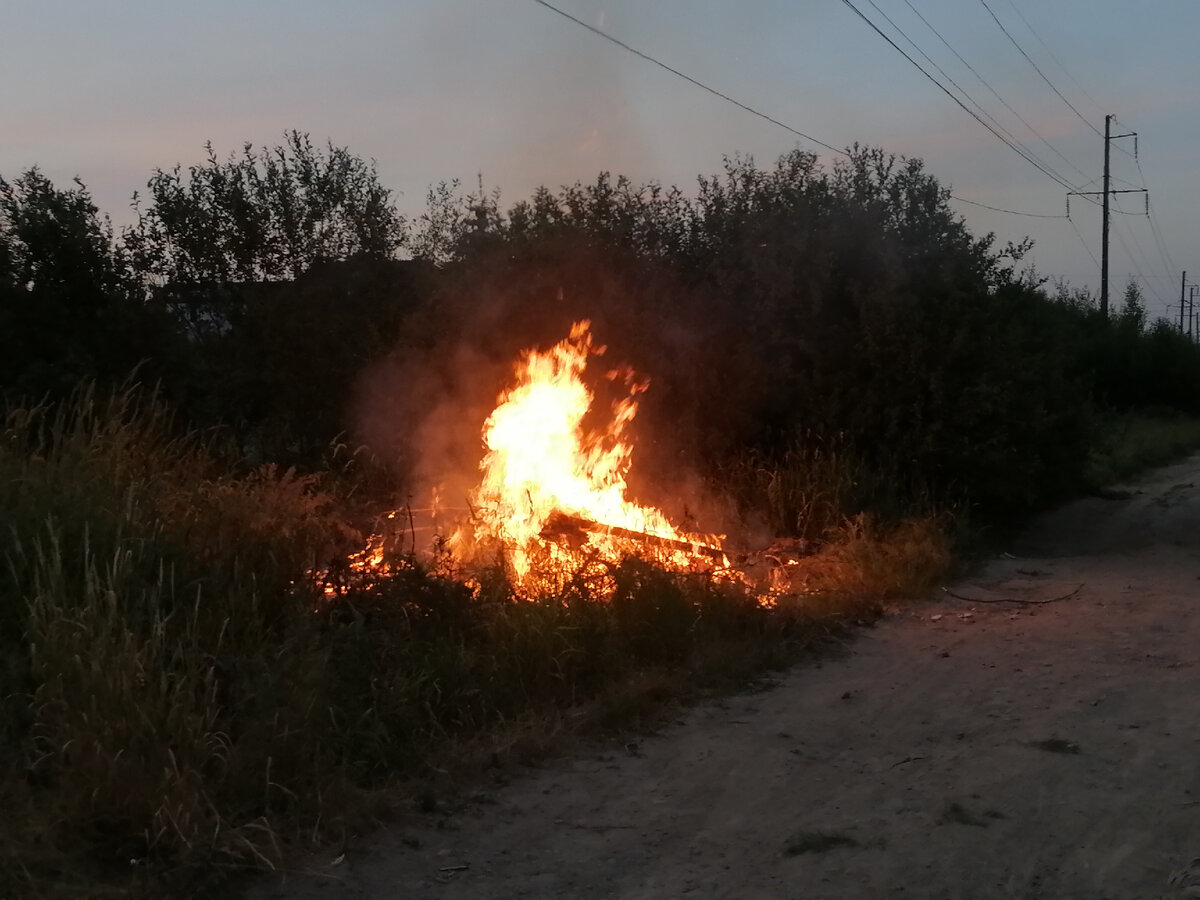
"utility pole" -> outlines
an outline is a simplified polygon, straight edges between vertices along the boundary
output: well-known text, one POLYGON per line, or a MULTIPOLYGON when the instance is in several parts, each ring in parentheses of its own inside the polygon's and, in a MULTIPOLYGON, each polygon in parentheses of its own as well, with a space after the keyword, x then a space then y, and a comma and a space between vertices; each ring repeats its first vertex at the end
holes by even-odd
POLYGON ((1105 119, 1104 152, 1102 222, 1101 294, 1101 312, 1105 319, 1108 315, 1109 296, 1108 287, 1109 265, 1109 240, 1110 218, 1109 200, 1110 190, 1110 145, 1111 139, 1110 132, 1112 115, 1106 114, 1105 119))
POLYGON ((1185 303, 1186 277, 1186 270, 1183 270, 1181 278, 1180 311, 1179 331, 1182 335, 1184 329, 1183 328, 1185 303))
POLYGON ((1188 293, 1188 336, 1194 341, 1196 337, 1194 329, 1195 328, 1196 308, 1196 287, 1194 283, 1188 293))
POLYGON ((1136 132, 1115 135, 1111 135, 1111 123, 1115 116, 1110 114, 1105 116, 1103 186, 1103 191, 1081 192, 1069 192, 1068 195, 1091 196, 1102 195, 1102 203, 1101 291, 1100 297, 1101 312, 1107 319, 1109 304, 1109 251, 1110 207, 1109 198, 1111 194, 1126 193, 1146 193, 1145 189, 1111 190, 1110 163, 1110 143, 1114 140, 1130 137, 1135 137, 1135 160, 1137 153, 1136 132))
POLYGON ((1188 284, 1186 269, 1181 275, 1180 298, 1180 308, 1178 328, 1181 335, 1186 333, 1190 337, 1194 337, 1200 342, 1200 332, 1194 327, 1197 325, 1195 312, 1195 300, 1200 291, 1200 285, 1194 283, 1188 284), (1185 331, 1185 316, 1187 323, 1185 331))

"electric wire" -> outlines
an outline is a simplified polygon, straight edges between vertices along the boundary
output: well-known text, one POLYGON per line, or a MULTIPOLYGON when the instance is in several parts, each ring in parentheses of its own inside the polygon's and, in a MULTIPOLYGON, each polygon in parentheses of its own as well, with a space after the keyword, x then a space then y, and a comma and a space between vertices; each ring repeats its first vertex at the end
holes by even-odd
POLYGON ((1147 198, 1145 217, 1148 223, 1152 241, 1158 255, 1158 260, 1162 265, 1162 269, 1168 281, 1173 280, 1176 269, 1172 266, 1159 230, 1154 218, 1149 211, 1149 203, 1147 198))
POLYGON ((1021 212, 998 207, 962 198, 952 194, 951 199, 974 206, 998 212, 1033 218, 1056 219, 1066 219, 1070 217, 1063 214, 1040 214, 1021 212))
MULTIPOLYGON (((841 1, 952 100, 996 137, 1049 178, 1089 202, 1098 205, 1024 147, 947 74, 901 29, 872 0, 868 0, 878 13, 965 97, 997 125, 996 129, 973 111, 897 44, 849 0, 841 1)), ((798 130, 787 124, 702 82, 572 15, 544 0, 532 1, 584 28, 595 35, 735 106, 810 142, 842 156, 850 156, 848 152, 798 130)), ((1081 171, 1024 120, 949 44, 941 35, 909 2, 904 1, 930 29, 1030 131, 1081 175, 1081 171)), ((1032 218, 1066 219, 1095 265, 1100 265, 1071 216, 1029 213, 1006 209, 951 195, 949 199, 998 212, 1032 218)), ((1043 79, 1080 119, 1097 134, 1103 136, 1050 81, 1009 32, 984 0, 979 0, 995 22, 1043 79)), ((1156 244, 1163 261, 1173 270, 1166 247, 1156 223, 1150 213, 1147 199, 1147 215, 1156 244)), ((1150 282, 1139 265, 1119 229, 1117 236, 1136 272, 1149 287, 1150 282)), ((1011 5, 1038 40, 1045 44, 1010 0, 1011 5)), ((1136 154, 1132 154, 1137 164, 1145 189, 1145 177, 1136 154)), ((1131 230, 1132 238, 1142 254, 1141 247, 1131 230)), ((1119 208, 1115 211, 1124 215, 1134 215, 1119 208)), ((1155 291, 1156 300, 1163 302, 1155 291)))
POLYGON ((1142 188, 1147 191, 1146 214, 1159 255, 1172 279, 1174 271, 1178 270, 1171 259, 1154 214, 1153 214, 1149 196, 1148 183, 1137 154, 1133 157, 1142 181, 1142 188))
POLYGON ((707 92, 736 106, 795 135, 840 155, 848 155, 846 152, 798 130, 771 116, 732 97, 639 50, 544 0, 532 1, 586 29, 596 35, 702 89, 707 92))
MULTIPOLYGON (((1124 216, 1142 216, 1145 214, 1137 211, 1114 208, 1110 202, 1110 215, 1114 214, 1124 216)), ((1101 201, 1090 200, 1088 201, 1096 205, 1101 205, 1101 201)), ((1110 193, 1118 193, 1116 192, 1110 191, 1110 193)), ((1076 196, 1081 196, 1078 194, 1073 194, 1076 196)), ((1099 194, 1103 192, 1095 192, 1099 194)), ((1085 197, 1084 199, 1089 199, 1085 197)))
POLYGON ((1058 67, 1076 87, 1093 105, 1103 115, 1104 109, 1073 76, 1056 56, 1051 48, 1035 29, 1017 6, 1014 0, 1008 0, 1009 4, 1025 26, 1038 41, 1058 67))
POLYGON ((843 4, 849 8, 873 30, 923 74, 928 79, 967 113, 1007 146, 1052 180, 1069 190, 1075 190, 1074 186, 1061 176, 1041 164, 1018 144, 1009 141, 998 131, 981 118, 935 78, 883 31, 849 0, 842 0, 843 4))
MULTIPOLYGON (((979 113, 985 117, 1011 141, 1020 144, 1019 140, 994 117, 942 68, 873 0, 867 0, 873 9, 947 82, 955 88, 979 113)), ((1049 170, 1051 166, 1035 154, 1029 147, 1022 144, 1023 149, 1049 170)), ((1081 177, 1087 176, 1064 157, 1067 164, 1076 170, 1081 177)))
MULTIPOLYGON (((568 13, 545 0, 532 0, 537 4, 555 13, 584 28, 593 34, 635 55, 732 104, 789 132, 842 156, 849 156, 848 152, 804 133, 746 104, 741 102, 634 47, 568 13)), ((986 205, 950 194, 951 199, 1009 214, 1034 218, 1061 218, 1053 215, 1020 212, 986 205)))
MULTIPOLYGON (((1005 145, 1045 176, 1070 191, 1075 191, 1075 186, 1051 169, 1045 167, 1033 157, 1019 144, 1011 142, 982 119, 969 107, 951 92, 901 47, 887 35, 850 0, 840 1, 868 25, 872 31, 890 44, 902 56, 914 66, 951 100, 1005 145)), ((1088 203, 1097 203, 1096 200, 1085 198, 1088 203)))
MULTIPOLYGON (((1157 248, 1168 271, 1172 274, 1179 269, 1172 261, 1156 222, 1156 218, 1148 212, 1147 217, 1150 223, 1151 229, 1155 237, 1157 248)), ((1152 208, 1147 199, 1148 209, 1152 208)))
MULTIPOLYGON (((1138 258, 1141 262, 1145 263, 1147 268, 1151 268, 1149 264, 1149 257, 1142 246, 1135 230, 1131 226, 1128 230, 1129 237, 1137 251, 1138 258)), ((1114 197, 1114 204, 1118 202, 1114 197)), ((1143 273, 1143 278, 1147 277, 1143 273)))
POLYGON ((1015 39, 992 10, 986 0, 980 0, 980 2, 988 12, 1001 30, 1047 84, 1074 113, 1080 120, 1098 135, 1103 137, 1102 133, 1078 111, 1076 107, 1066 98, 1050 80, 1036 63, 1015 39))
POLYGON ((1160 303, 1165 303, 1162 298, 1152 286, 1150 279, 1148 279, 1140 267, 1135 256, 1130 249, 1124 237, 1119 229, 1113 229, 1121 246, 1125 251, 1129 262, 1145 286, 1154 292, 1155 299, 1160 303))
POLYGON ((1153 279, 1146 275, 1146 270, 1153 270, 1150 256, 1143 247, 1131 223, 1128 229, 1129 239, 1137 250, 1136 254, 1131 250, 1122 232, 1125 227, 1125 223, 1114 223, 1118 240, 1128 256, 1131 264, 1146 287, 1160 304, 1165 304, 1160 288, 1165 285, 1169 290, 1174 280, 1173 274, 1168 271, 1166 277, 1157 274, 1153 279))
POLYGON ((946 47, 1015 118, 1019 121, 1047 147, 1082 177, 1086 177, 1086 174, 1036 130, 1022 115, 1005 100, 979 72, 960 54, 925 16, 908 0, 904 0, 905 4, 946 47))
MULTIPOLYGON (((1141 182, 1138 186, 1146 193, 1145 210, 1145 215, 1149 223, 1152 236, 1161 262, 1163 263, 1168 282, 1173 282, 1174 272, 1178 270, 1171 259, 1161 232, 1151 208, 1148 182, 1140 162, 1140 158, 1136 151, 1136 138, 1135 141, 1135 153, 1129 154, 1134 160, 1141 182)), ((1127 127, 1113 116, 1122 129, 1127 127)))
POLYGON ((1137 190, 1141 190, 1145 188, 1144 179, 1142 185, 1128 180, 1115 175, 1110 175, 1110 182, 1137 190))
POLYGON ((1085 250, 1097 268, 1102 267, 1100 262, 1090 248, 1085 239, 1072 218, 1067 216, 1067 220, 1073 230, 1079 239, 1085 250))

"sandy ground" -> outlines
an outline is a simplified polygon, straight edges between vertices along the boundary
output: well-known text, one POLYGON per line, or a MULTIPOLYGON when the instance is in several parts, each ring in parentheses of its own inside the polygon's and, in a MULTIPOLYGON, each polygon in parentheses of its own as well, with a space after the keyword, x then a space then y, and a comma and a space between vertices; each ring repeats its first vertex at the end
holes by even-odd
POLYGON ((700 705, 653 736, 602 747, 522 775, 452 815, 432 815, 375 837, 369 845, 252 890, 252 898, 805 898, 1168 898, 1200 896, 1200 499, 1200 456, 1129 486, 1127 495, 1081 500, 1038 521, 1005 555, 947 593, 884 618, 833 658, 795 668, 761 691, 700 705))

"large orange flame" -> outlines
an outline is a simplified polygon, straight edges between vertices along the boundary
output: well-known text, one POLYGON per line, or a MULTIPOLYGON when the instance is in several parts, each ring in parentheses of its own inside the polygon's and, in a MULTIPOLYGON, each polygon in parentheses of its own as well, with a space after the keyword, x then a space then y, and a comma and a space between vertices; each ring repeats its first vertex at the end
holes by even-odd
POLYGON ((629 551, 652 556, 673 568, 712 568, 715 561, 724 562, 718 536, 686 534, 673 526, 659 509, 630 503, 626 495, 632 448, 624 432, 638 411, 637 396, 649 386, 630 371, 609 371, 608 379, 623 382, 628 393, 613 404, 611 420, 602 431, 587 431, 583 423, 595 398, 582 379, 589 357, 601 355, 605 348, 594 344, 588 320, 574 323, 568 337, 547 351, 527 350, 516 368, 516 385, 505 391, 482 429, 486 453, 480 465, 482 481, 472 495, 474 540, 501 544, 519 585, 528 582, 533 557, 547 558, 558 563, 577 563, 587 558, 612 561, 629 551), (564 540, 564 530, 571 532, 575 540, 564 540))
MULTIPOLYGON (((615 386, 623 386, 626 394, 612 404, 610 421, 600 430, 588 430, 585 421, 596 399, 582 378, 590 357, 602 355, 605 348, 594 344, 588 320, 574 323, 568 337, 546 351, 526 350, 516 366, 514 385, 503 392, 481 431, 485 453, 480 464, 482 478, 469 497, 472 518, 460 526, 445 544, 459 561, 483 560, 499 549, 516 586, 527 596, 555 590, 586 573, 601 595, 605 594, 606 567, 629 554, 646 557, 671 570, 730 573, 719 535, 689 534, 675 528, 660 509, 635 504, 625 497, 632 450, 624 432, 638 410, 637 398, 650 384, 627 369, 608 372, 606 376, 615 386)), ((346 559, 345 571, 358 576, 386 576, 395 570, 386 551, 395 535, 373 534, 364 548, 346 559)), ((315 574, 326 582, 326 594, 334 597, 343 589, 331 583, 327 569, 315 574)), ((435 490, 434 509, 441 507, 435 490)), ((396 521, 397 510, 385 517, 396 521)))

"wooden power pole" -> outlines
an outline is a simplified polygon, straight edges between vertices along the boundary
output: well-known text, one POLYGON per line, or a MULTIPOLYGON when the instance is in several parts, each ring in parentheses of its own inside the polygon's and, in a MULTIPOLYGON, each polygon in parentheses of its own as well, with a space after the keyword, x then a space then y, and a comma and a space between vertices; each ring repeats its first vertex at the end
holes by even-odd
POLYGON ((1179 330, 1182 335, 1183 332, 1184 313, 1185 303, 1186 279, 1186 270, 1183 270, 1181 278, 1180 309, 1180 313, 1179 330))
POLYGON ((1103 183, 1103 191, 1081 192, 1072 192, 1068 195, 1093 196, 1098 194, 1102 196, 1102 229, 1100 302, 1102 314, 1107 318, 1109 306, 1109 263, 1110 195, 1120 193, 1145 193, 1145 189, 1115 190, 1111 189, 1110 158, 1110 144, 1113 140, 1129 137, 1135 137, 1135 150, 1134 155, 1136 159, 1136 132, 1115 135, 1111 134, 1111 123, 1115 117, 1110 114, 1105 116, 1103 183))
POLYGON ((1108 278, 1109 272, 1109 240, 1110 218, 1109 198, 1110 192, 1110 146, 1111 138, 1110 133, 1112 114, 1105 116, 1102 218, 1101 294, 1100 302, 1102 315, 1107 319, 1109 302, 1108 278))

